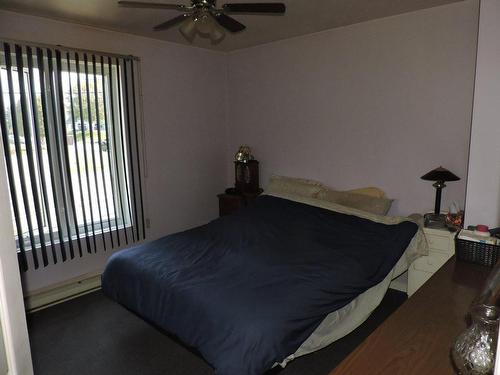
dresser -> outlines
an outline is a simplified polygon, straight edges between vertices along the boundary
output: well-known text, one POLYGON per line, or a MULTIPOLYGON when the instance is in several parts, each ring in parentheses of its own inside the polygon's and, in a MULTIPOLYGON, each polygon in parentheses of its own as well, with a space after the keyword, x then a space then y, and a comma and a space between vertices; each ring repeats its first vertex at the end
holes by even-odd
POLYGON ((466 316, 472 301, 479 293, 491 270, 490 268, 457 260, 453 257, 442 267, 412 296, 382 324, 359 346, 344 359, 329 375, 455 375, 450 358, 450 349, 457 336, 467 327, 466 316))
POLYGON ((408 271, 408 287, 407 292, 410 297, 413 294, 425 283, 429 280, 431 276, 441 268, 455 253, 455 244, 454 239, 455 233, 451 233, 446 229, 438 229, 424 228, 424 233, 428 243, 429 249, 429 255, 421 257, 411 264, 408 271))

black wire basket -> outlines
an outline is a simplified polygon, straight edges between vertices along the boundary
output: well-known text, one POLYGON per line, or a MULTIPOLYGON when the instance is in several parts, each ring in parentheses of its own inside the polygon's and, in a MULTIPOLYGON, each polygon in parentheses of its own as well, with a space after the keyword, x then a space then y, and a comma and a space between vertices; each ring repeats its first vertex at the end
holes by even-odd
POLYGON ((455 238, 456 255, 458 259, 465 261, 474 263, 486 266, 493 267, 496 263, 499 257, 500 251, 500 245, 496 245, 477 242, 463 239, 459 239, 457 234, 455 238))

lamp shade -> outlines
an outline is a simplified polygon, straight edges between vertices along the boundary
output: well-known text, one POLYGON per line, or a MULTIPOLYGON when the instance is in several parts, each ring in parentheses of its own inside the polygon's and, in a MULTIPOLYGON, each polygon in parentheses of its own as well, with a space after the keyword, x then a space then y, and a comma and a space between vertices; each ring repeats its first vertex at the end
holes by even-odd
POLYGON ((460 180, 460 178, 445 168, 441 167, 439 167, 427 173, 421 177, 422 180, 433 181, 456 181, 460 180))
POLYGON ((183 23, 179 29, 180 33, 191 43, 193 42, 197 32, 195 21, 193 17, 191 17, 186 20, 183 23))
POLYGON ((224 39, 225 35, 224 29, 220 27, 210 12, 200 12, 188 18, 182 23, 179 29, 180 33, 192 44, 197 34, 198 35, 204 38, 210 38, 212 44, 218 44, 224 39))

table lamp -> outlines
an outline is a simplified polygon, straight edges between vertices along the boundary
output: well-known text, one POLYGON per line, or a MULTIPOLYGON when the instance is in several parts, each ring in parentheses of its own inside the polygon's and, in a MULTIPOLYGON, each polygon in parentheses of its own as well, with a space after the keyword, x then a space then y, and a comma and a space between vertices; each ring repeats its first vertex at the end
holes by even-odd
POLYGON ((427 173, 421 177, 422 180, 431 181, 436 181, 433 185, 436 189, 435 208, 434 213, 425 215, 425 226, 433 228, 441 228, 445 227, 445 215, 441 215, 440 212, 442 189, 446 186, 445 182, 450 181, 456 181, 460 180, 460 178, 448 170, 441 166, 427 173))

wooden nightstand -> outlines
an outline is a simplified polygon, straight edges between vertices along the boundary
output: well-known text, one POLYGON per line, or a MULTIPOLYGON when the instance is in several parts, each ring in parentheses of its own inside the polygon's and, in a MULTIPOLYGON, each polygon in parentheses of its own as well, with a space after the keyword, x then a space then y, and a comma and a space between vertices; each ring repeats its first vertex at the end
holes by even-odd
POLYGON ((239 209, 247 206, 257 198, 263 191, 261 188, 257 193, 237 193, 239 194, 231 193, 224 193, 217 196, 219 200, 219 216, 223 216, 228 215, 234 212, 239 209))
POLYGON ((446 229, 438 229, 424 228, 424 232, 429 246, 429 255, 421 257, 411 264, 408 271, 408 295, 410 296, 414 293, 437 271, 455 254, 455 244, 454 240, 455 234, 450 232, 446 229))

